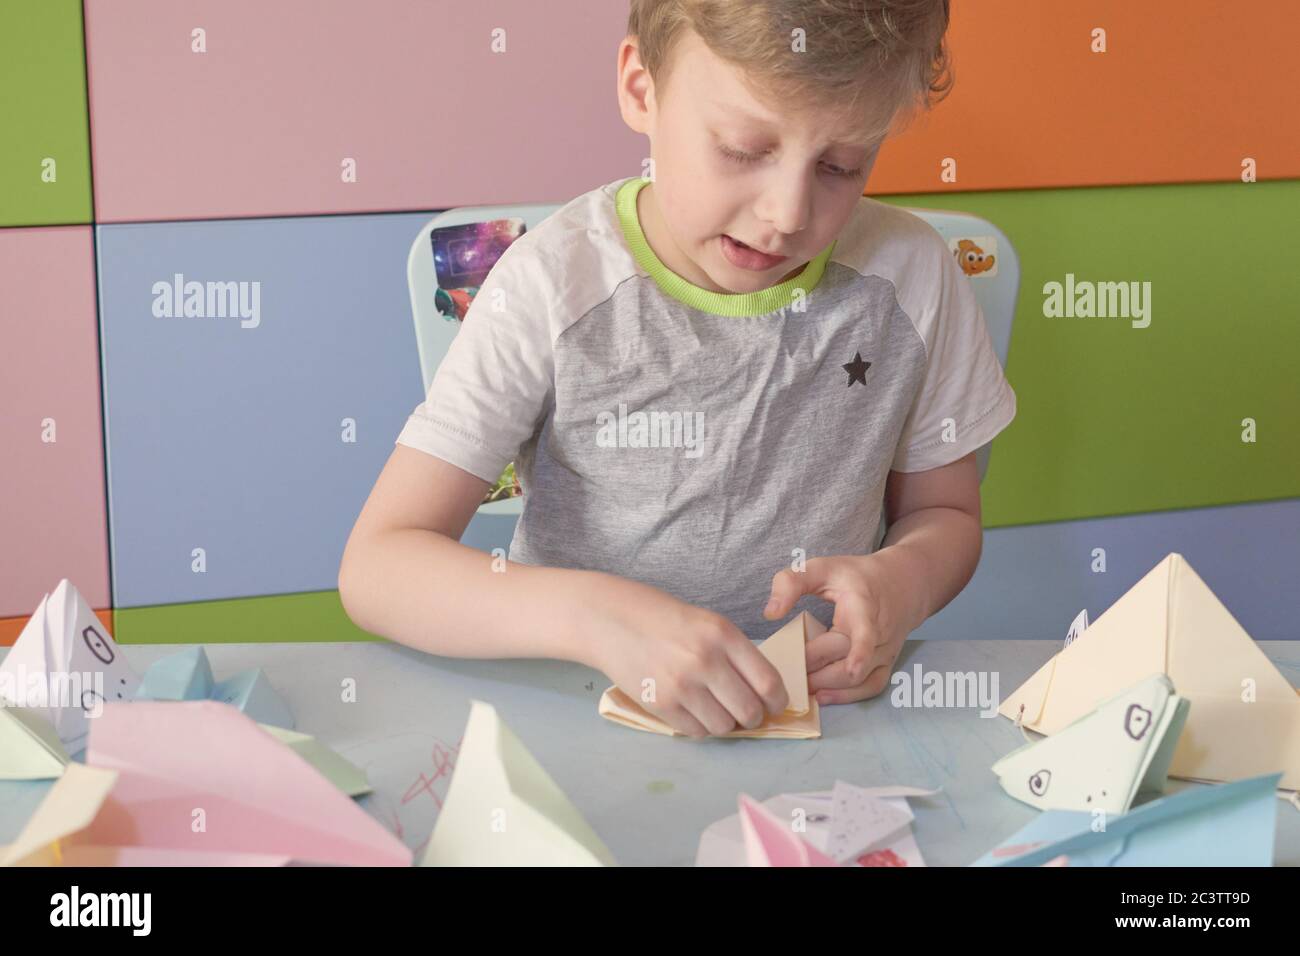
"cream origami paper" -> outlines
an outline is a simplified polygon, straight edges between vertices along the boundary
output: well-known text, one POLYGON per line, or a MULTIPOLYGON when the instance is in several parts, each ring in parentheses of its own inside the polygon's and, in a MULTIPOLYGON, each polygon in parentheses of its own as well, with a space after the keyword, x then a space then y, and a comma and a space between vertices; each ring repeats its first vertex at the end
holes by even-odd
POLYGON ((451 783, 420 865, 427 866, 611 866, 616 861, 570 801, 489 704, 472 700, 468 724, 461 742, 451 783))
POLYGON ((1105 700, 1153 673, 1164 673, 1192 706, 1169 768, 1170 776, 1215 782, 1230 781, 1280 771, 1282 788, 1300 789, 1300 696, 1183 558, 1171 553, 1084 631, 1003 702, 998 712, 1011 719, 1020 715, 1024 727, 1049 735, 1058 733, 1105 700))
POLYGON ((0 780, 37 780, 61 777, 69 758, 53 728, 38 712, 24 708, 0 706, 0 780))
POLYGON ((70 581, 63 579, 52 593, 44 597, 0 666, 0 695, 10 704, 29 707, 50 723, 70 755, 84 748, 88 731, 87 713, 97 713, 104 702, 130 701, 140 681, 93 611, 70 581), (43 684, 44 701, 32 701, 33 679, 43 684))
MULTIPOLYGON (((786 738, 805 739, 821 737, 819 711, 815 697, 808 693, 805 644, 827 630, 820 621, 807 612, 802 612, 757 647, 776 668, 788 693, 789 703, 782 714, 769 717, 756 729, 739 728, 721 736, 745 738, 786 738)), ((671 727, 647 711, 618 687, 610 687, 601 697, 598 713, 607 719, 631 728, 666 735, 678 735, 671 727)))
POLYGON ((1112 814, 1127 813, 1138 794, 1163 792, 1170 763, 1191 704, 1177 695, 1169 678, 1157 673, 1107 702, 1054 735, 1026 745, 997 761, 992 768, 1009 795, 1039 809, 1091 811, 1100 809, 1112 814))

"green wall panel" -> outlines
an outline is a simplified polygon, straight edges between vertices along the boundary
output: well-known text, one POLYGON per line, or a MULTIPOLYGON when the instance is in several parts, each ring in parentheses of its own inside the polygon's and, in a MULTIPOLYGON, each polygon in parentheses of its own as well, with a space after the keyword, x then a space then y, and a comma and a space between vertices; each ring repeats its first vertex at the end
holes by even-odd
POLYGON ((121 644, 162 644, 377 641, 382 639, 357 628, 346 615, 335 590, 215 601, 114 609, 114 637, 121 644))
POLYGON ((0 226, 18 226, 87 223, 92 220, 91 183, 82 11, 80 0, 1 0, 0 5, 0 226), (43 181, 43 163, 48 157, 55 161, 53 182, 43 181))
POLYGON ((1018 395, 1018 418, 997 440, 983 487, 985 524, 992 527, 1286 498, 1300 495, 1300 272, 1295 247, 1300 180, 1246 184, 1205 184, 889 196, 893 204, 970 212, 985 217, 1004 231, 1021 257, 1021 286, 1006 371, 1018 395), (1078 282, 1150 282, 1150 325, 1136 329, 1131 318, 1045 316, 1045 283, 1065 283, 1068 273, 1078 282), (1243 418, 1257 422, 1256 442, 1242 442, 1243 418))

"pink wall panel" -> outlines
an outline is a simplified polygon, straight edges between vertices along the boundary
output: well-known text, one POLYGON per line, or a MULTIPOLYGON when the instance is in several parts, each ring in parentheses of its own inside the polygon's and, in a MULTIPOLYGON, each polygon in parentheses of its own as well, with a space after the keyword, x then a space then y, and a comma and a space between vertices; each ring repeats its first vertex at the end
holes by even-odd
POLYGON ((0 403, 0 448, 4 449, 0 471, 0 618, 30 614, 45 592, 53 590, 61 578, 68 577, 95 609, 109 605, 106 515, 92 234, 89 226, 0 229, 0 376, 5 400, 0 403), (46 441, 45 419, 53 420, 53 442, 46 441))
POLYGON ((616 52, 626 26, 627 4, 621 0, 456 0, 330 0, 88 0, 85 4, 96 212, 100 222, 428 209, 470 204, 565 201, 605 181, 639 173, 648 142, 622 124, 615 100, 616 52), (191 52, 193 29, 206 30, 206 53, 191 52), (342 182, 343 159, 356 159, 357 182, 342 182), (504 29, 505 52, 492 52, 495 28, 504 29))

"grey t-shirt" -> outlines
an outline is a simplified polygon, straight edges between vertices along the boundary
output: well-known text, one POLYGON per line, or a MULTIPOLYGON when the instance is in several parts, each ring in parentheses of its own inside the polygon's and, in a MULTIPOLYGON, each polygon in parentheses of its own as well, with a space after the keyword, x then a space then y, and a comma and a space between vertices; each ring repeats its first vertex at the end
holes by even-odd
MULTIPOLYGON (((888 473, 924 471, 953 462, 988 442, 1015 417, 1015 397, 992 350, 982 314, 965 277, 937 231, 906 210, 863 197, 838 239, 789 281, 753 294, 723 295, 696 287, 666 269, 649 248, 637 222, 635 198, 643 179, 618 180, 576 198, 512 244, 488 275, 428 390, 397 440, 491 482, 513 459, 523 492, 523 510, 509 551, 511 560, 537 565, 598 570, 636 579, 727 616, 753 640, 768 637, 780 624, 762 618, 773 575, 799 558, 868 553, 875 542, 888 473)), ((832 605, 808 596, 795 607, 831 622, 832 605)))

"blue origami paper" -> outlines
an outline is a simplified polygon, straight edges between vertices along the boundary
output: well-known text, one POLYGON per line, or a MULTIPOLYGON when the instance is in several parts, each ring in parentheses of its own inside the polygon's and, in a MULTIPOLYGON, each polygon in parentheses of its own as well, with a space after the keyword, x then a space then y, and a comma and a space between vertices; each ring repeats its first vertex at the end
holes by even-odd
POLYGON ((204 648, 195 646, 158 660, 146 671, 134 699, 170 701, 209 699, 231 704, 257 722, 291 730, 296 727, 290 710, 259 668, 243 671, 224 681, 215 682, 204 648))
POLYGON ((1093 832, 1095 814, 1087 812, 1048 810, 972 865, 979 866, 1039 866, 1058 856, 1066 854, 1070 866, 1272 866, 1277 810, 1276 789, 1282 775, 1277 773, 1219 785, 1201 785, 1143 805, 1126 814, 1104 816, 1105 831, 1093 832))

